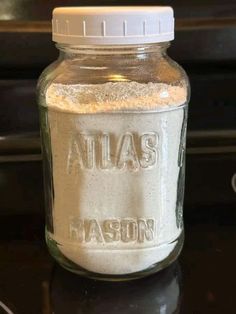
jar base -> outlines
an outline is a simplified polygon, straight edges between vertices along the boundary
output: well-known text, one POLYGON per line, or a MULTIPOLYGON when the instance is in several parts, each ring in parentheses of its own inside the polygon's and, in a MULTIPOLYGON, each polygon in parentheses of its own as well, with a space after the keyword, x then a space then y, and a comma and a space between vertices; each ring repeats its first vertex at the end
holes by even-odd
POLYGON ((140 271, 132 273, 119 275, 109 274, 102 274, 89 271, 83 268, 69 260, 66 256, 64 256, 60 249, 60 245, 56 241, 51 238, 49 233, 46 230, 46 240, 49 251, 53 258, 64 268, 69 271, 81 276, 93 279, 105 281, 124 281, 133 280, 145 277, 153 274, 162 270, 167 267, 175 261, 178 257, 182 249, 184 241, 184 232, 182 232, 178 239, 173 242, 172 241, 169 245, 175 246, 173 250, 165 259, 160 262, 158 262, 147 269, 140 271))

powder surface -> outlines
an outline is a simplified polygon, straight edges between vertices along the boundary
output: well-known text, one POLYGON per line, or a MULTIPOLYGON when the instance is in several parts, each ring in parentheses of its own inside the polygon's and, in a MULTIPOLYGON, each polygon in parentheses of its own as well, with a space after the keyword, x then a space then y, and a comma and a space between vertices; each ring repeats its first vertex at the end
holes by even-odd
POLYGON ((143 84, 135 82, 121 82, 113 83, 109 82, 109 83, 94 85, 73 85, 53 84, 47 89, 46 100, 47 106, 54 109, 73 113, 90 113, 107 112, 115 110, 131 110, 135 109, 140 110, 145 110, 166 109, 166 107, 175 106, 179 106, 185 103, 187 98, 187 91, 185 87, 173 86, 159 83, 151 83, 143 84))
POLYGON ((144 270, 167 258, 174 249, 182 230, 176 220, 181 213, 176 214, 177 188, 181 164, 182 141, 181 137, 184 118, 184 106, 187 96, 185 88, 169 86, 162 84, 142 84, 131 82, 129 83, 109 83, 98 85, 69 85, 54 84, 48 88, 46 98, 51 138, 54 188, 54 201, 53 216, 54 232, 50 235, 58 244, 61 251, 67 258, 88 271, 104 274, 127 274, 144 270), (143 113, 131 112, 135 109, 140 109, 143 113), (120 110, 129 111, 121 114, 120 110))

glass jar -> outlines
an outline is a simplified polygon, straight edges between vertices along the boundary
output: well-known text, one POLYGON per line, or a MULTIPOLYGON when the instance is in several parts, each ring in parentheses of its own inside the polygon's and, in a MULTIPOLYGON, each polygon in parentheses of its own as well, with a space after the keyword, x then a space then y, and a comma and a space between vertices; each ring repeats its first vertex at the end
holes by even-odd
POLYGON ((111 7, 91 8, 59 8, 54 10, 53 35, 60 53, 59 58, 43 72, 39 80, 38 87, 46 199, 46 238, 50 253, 65 268, 78 274, 99 279, 112 280, 121 280, 139 278, 161 270, 174 261, 180 253, 184 239, 182 213, 184 190, 185 149, 187 114, 187 106, 189 99, 189 82, 184 70, 167 55, 166 51, 173 36, 173 10, 168 7, 111 7), (152 31, 159 18, 159 32, 152 31), (119 26, 122 21, 121 34, 119 26), (99 28, 100 34, 96 33, 99 28))

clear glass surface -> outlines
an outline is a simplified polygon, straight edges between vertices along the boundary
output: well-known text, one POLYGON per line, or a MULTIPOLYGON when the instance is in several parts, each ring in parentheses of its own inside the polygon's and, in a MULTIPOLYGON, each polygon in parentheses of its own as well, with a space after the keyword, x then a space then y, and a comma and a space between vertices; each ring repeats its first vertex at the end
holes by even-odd
POLYGON ((60 52, 59 59, 45 70, 39 80, 38 88, 44 167, 46 209, 46 239, 50 252, 61 265, 71 271, 82 275, 105 280, 122 280, 139 278, 161 270, 174 261, 180 253, 183 243, 183 215, 185 152, 187 117, 187 106, 189 98, 189 85, 187 77, 182 68, 167 56, 166 51, 168 43, 151 45, 118 47, 85 47, 59 46, 60 52), (154 94, 149 95, 149 88, 160 90, 154 106, 150 106, 149 101, 153 102, 154 94), (105 97, 103 91, 106 87, 105 97))

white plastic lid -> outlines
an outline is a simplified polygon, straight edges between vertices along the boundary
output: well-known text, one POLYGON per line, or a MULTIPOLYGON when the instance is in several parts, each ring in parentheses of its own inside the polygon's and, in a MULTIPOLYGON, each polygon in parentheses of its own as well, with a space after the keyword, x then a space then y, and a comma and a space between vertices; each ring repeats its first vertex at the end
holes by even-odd
POLYGON ((55 8, 53 12, 53 18, 52 22, 53 28, 53 41, 64 44, 81 45, 112 45, 135 44, 154 43, 170 41, 174 39, 174 15, 172 7, 162 6, 133 6, 129 7, 65 7, 55 8))

